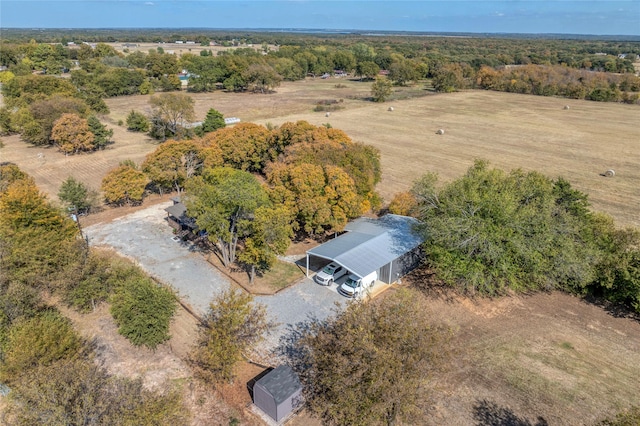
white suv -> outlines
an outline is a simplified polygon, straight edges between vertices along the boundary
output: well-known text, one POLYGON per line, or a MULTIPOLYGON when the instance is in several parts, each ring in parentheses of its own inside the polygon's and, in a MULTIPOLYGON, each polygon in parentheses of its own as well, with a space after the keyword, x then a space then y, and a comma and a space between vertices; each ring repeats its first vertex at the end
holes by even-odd
POLYGON ((320 272, 316 274, 315 279, 316 282, 322 285, 331 285, 334 281, 343 276, 347 274, 348 271, 343 267, 332 262, 323 268, 320 272))

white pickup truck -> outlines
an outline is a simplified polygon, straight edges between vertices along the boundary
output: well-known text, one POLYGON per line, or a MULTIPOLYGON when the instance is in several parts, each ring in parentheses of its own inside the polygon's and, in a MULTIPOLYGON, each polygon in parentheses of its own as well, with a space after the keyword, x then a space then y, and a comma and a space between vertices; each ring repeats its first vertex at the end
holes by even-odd
POLYGON ((377 279, 377 272, 375 271, 362 278, 352 274, 347 279, 338 289, 339 293, 345 296, 353 298, 362 296, 363 293, 371 287, 372 287, 377 279))

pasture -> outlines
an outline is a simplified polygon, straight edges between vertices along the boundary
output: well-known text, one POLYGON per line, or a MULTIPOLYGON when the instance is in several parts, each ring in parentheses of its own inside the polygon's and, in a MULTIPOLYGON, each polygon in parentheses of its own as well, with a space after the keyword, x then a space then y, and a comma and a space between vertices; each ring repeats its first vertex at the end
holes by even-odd
MULTIPOLYGON (((388 203, 396 192, 408 189, 414 179, 426 172, 436 172, 443 183, 458 178, 477 158, 489 160, 492 165, 508 170, 514 168, 539 171, 553 178, 561 176, 588 194, 595 210, 611 214, 619 226, 640 226, 640 126, 640 110, 637 106, 483 91, 470 91, 448 94, 433 94, 419 87, 397 88, 392 100, 384 103, 374 103, 367 100, 370 94, 370 83, 332 78, 285 83, 274 94, 230 93, 221 92, 193 94, 197 119, 203 119, 209 108, 215 108, 228 117, 264 124, 279 125, 287 121, 306 120, 316 125, 327 123, 346 132, 354 140, 373 145, 381 151, 383 177, 378 189, 388 203), (336 100, 341 108, 327 117, 324 112, 313 112, 314 106, 322 100, 336 100), (600 176, 608 169, 616 170, 614 178, 600 176), (438 129, 446 130, 443 135, 436 134, 438 129)), ((102 120, 115 130, 115 143, 103 152, 66 157, 54 150, 32 147, 20 142, 18 136, 4 137, 5 148, 0 151, 3 161, 14 161, 36 178, 37 185, 52 196, 56 194, 60 183, 70 174, 97 189, 105 173, 125 158, 140 162, 157 144, 144 135, 129 132, 116 124, 132 110, 149 112, 148 95, 107 99, 111 113, 102 120)))

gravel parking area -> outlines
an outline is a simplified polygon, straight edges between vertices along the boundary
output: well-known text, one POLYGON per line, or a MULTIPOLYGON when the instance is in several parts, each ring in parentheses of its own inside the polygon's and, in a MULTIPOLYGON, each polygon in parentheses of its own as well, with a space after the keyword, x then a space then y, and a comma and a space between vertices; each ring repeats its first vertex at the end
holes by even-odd
MULTIPOLYGON (((166 213, 164 209, 172 204, 168 202, 155 205, 107 223, 95 224, 84 229, 91 245, 111 247, 121 254, 137 262, 145 271, 159 280, 173 287, 184 302, 192 307, 196 313, 204 314, 213 297, 231 286, 230 281, 189 245, 172 240, 173 234, 172 230, 165 221, 166 213)), ((269 319, 279 324, 260 347, 259 353, 265 356, 278 346, 281 338, 295 325, 311 318, 322 320, 332 314, 337 304, 344 308, 347 299, 336 292, 336 284, 329 287, 318 285, 310 279, 305 278, 298 283, 272 296, 257 296, 256 301, 266 305, 269 319)))
POLYGON ((166 214, 164 210, 171 202, 155 205, 105 224, 96 224, 84 229, 91 245, 98 246, 102 245, 111 247, 121 254, 135 261, 148 273, 160 281, 172 286, 178 293, 182 300, 200 314, 205 313, 213 297, 231 287, 228 279, 213 267, 189 245, 172 240, 173 232, 165 220, 166 214))

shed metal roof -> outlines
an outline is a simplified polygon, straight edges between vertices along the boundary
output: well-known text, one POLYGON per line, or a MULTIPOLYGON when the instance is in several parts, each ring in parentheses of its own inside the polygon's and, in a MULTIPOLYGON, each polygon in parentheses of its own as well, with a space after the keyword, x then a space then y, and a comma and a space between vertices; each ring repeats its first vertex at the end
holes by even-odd
POLYGON ((335 261, 359 277, 363 277, 389 263, 420 245, 423 241, 421 236, 413 231, 413 226, 419 222, 412 217, 388 214, 378 219, 366 218, 360 218, 348 224, 345 228, 348 232, 319 246, 307 251, 307 254, 335 261))
POLYGON ((298 377, 291 367, 285 365, 281 365, 276 368, 257 381, 255 385, 259 385, 272 395, 275 401, 276 405, 278 405, 299 391, 302 387, 298 377))
POLYGON ((183 204, 178 202, 178 203, 172 205, 164 209, 171 215, 177 218, 181 218, 186 212, 186 206, 183 204))

